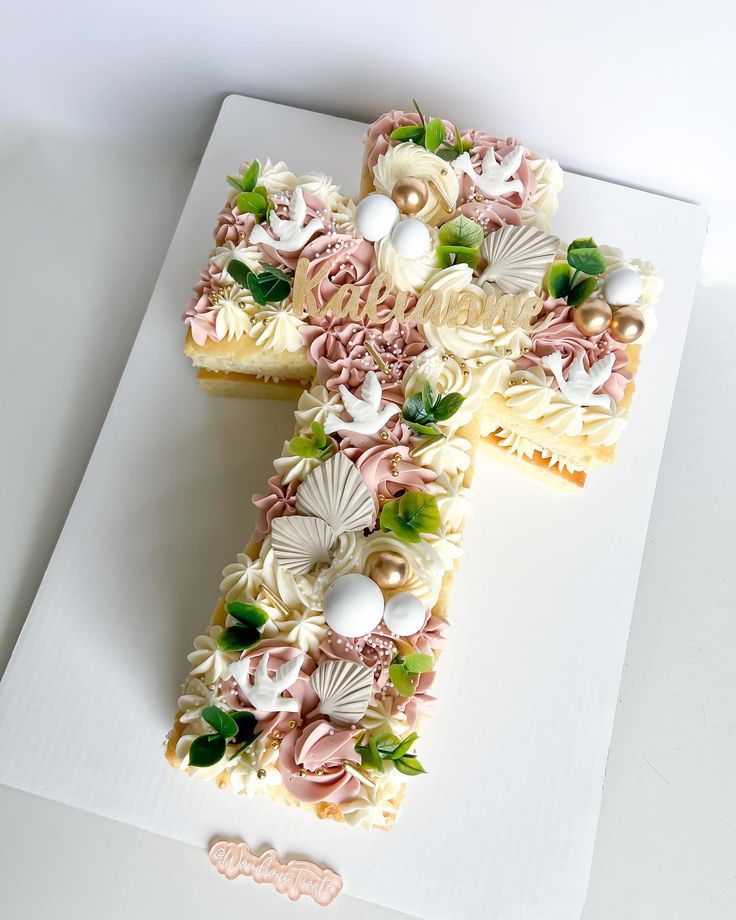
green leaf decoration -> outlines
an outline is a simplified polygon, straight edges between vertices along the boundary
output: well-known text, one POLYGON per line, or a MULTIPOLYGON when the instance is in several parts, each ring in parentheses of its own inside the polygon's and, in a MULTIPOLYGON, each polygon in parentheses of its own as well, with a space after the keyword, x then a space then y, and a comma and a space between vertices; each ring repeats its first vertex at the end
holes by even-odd
POLYGON ((254 190, 260 173, 260 162, 255 158, 245 173, 242 177, 241 182, 242 190, 246 192, 250 192, 254 190))
POLYGON ((238 725, 232 717, 215 706, 210 706, 202 709, 202 718, 217 732, 226 738, 234 737, 237 733, 238 729, 238 725))
POLYGON ((231 259, 227 267, 228 272, 238 285, 243 288, 248 288, 247 276, 251 273, 245 264, 235 259, 231 259))
POLYGON ((356 745, 355 749, 361 758, 361 765, 366 768, 383 772, 383 764, 381 755, 376 745, 376 741, 371 737, 367 745, 356 745))
POLYGON ((423 146, 424 140, 425 130, 422 126, 408 125, 394 129, 390 136, 390 140, 400 142, 411 141, 423 146))
POLYGON ((258 285, 263 297, 265 297, 266 302, 279 303, 285 300, 291 294, 291 286, 290 282, 277 277, 268 272, 265 272, 258 276, 258 285))
POLYGON ((208 767, 217 763, 221 760, 225 753, 227 745, 226 737, 218 733, 198 737, 193 742, 189 750, 189 765, 193 767, 208 767))
POLYGON ((435 497, 419 492, 406 492, 402 497, 385 503, 380 516, 380 525, 383 530, 390 530, 407 543, 420 543, 420 533, 434 533, 440 528, 440 517, 435 497))
POLYGON ((452 162, 458 155, 457 151, 451 147, 443 147, 434 151, 436 155, 446 162, 452 162))
POLYGON ((243 176, 233 176, 227 175, 227 182, 234 188, 239 192, 243 192, 243 176))
POLYGON ((286 281, 291 287, 292 281, 292 277, 290 274, 279 267, 261 261, 260 266, 263 272, 286 281))
POLYGON ((441 119, 435 118, 430 121, 426 126, 424 144, 427 150, 434 151, 444 139, 445 135, 445 129, 441 119))
POLYGON ((452 417, 460 408, 464 401, 465 397, 459 393, 452 392, 442 397, 438 400, 433 409, 434 417, 435 421, 445 421, 452 417))
POLYGON ((405 754, 404 757, 394 761, 394 766, 402 773, 408 776, 418 775, 426 772, 416 755, 405 754))
POLYGON ((564 297, 568 294, 570 286, 571 272, 570 267, 565 263, 554 263, 548 270, 544 282, 544 288, 551 297, 558 298, 564 297))
POLYGON ((478 250, 470 247, 447 245, 442 245, 437 248, 437 262, 439 267, 448 267, 454 263, 467 264, 474 268, 477 264, 480 258, 478 250))
POLYGON ((260 286, 259 277, 254 272, 249 271, 246 278, 246 285, 256 303, 261 306, 264 306, 268 303, 266 297, 260 286))
POLYGON ((592 276, 598 275, 604 272, 606 268, 606 260, 592 238, 582 238, 573 241, 568 247, 567 260, 570 266, 576 270, 592 276))
POLYGON ((237 731, 233 739, 233 743, 247 746, 255 740, 257 721, 253 713, 246 711, 234 712, 231 719, 236 723, 237 731))
POLYGON ((444 437, 434 425, 426 425, 421 423, 405 420, 408 427, 421 436, 426 437, 433 438, 444 437))
POLYGON ((567 301, 570 306, 576 306, 587 300, 593 293, 596 287, 597 281, 595 277, 588 277, 574 286, 570 291, 567 297, 567 301))
POLYGON ((403 663, 404 668, 411 674, 420 674, 429 672, 433 670, 435 664, 433 656, 429 654, 417 653, 411 653, 404 658, 403 663))
POLYGON ((474 221, 464 215, 460 215, 442 225, 439 231, 439 242, 445 245, 466 247, 470 249, 478 249, 483 241, 484 237, 482 228, 474 221))
POLYGON ((251 648, 259 642, 261 637, 260 631, 254 626, 250 625, 240 625, 224 629, 218 636, 216 641, 219 648, 226 652, 240 652, 251 648))
POLYGON ((375 739, 376 747, 381 756, 386 759, 389 759, 400 742, 399 738, 395 735, 390 733, 385 733, 380 735, 375 739))
POLYGON ((241 623, 259 628, 265 625, 269 618, 267 613, 263 609, 258 606, 238 601, 231 601, 224 604, 227 613, 241 623))
POLYGON ((395 663, 389 666, 389 676, 392 683, 401 697, 410 697, 414 695, 414 685, 410 675, 405 668, 403 664, 395 663))
POLYGON ((428 414, 425 408, 422 393, 414 393, 405 400, 402 411, 402 416, 405 421, 422 421, 426 422, 428 419, 428 414))
POLYGON ((260 185, 253 188, 253 193, 260 195, 264 200, 268 200, 268 189, 264 186, 260 185))
POLYGON ((291 439, 289 443, 289 447, 292 453, 303 458, 314 458, 325 459, 332 454, 335 445, 333 440, 326 437, 323 427, 316 421, 311 424, 312 437, 297 436, 291 439))
POLYGON ((418 738, 417 732, 413 732, 407 736, 395 747, 390 756, 392 760, 397 761, 407 754, 418 738))
POLYGON ((253 191, 249 192, 243 192, 237 196, 236 203, 238 210, 242 213, 252 213, 257 216, 265 215, 267 200, 265 196, 253 191))

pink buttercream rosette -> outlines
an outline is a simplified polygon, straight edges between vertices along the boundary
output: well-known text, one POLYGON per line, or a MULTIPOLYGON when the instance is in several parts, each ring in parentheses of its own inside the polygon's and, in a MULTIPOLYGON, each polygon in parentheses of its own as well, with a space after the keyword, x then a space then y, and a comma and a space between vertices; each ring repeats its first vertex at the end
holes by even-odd
POLYGON ((394 654, 393 637, 382 622, 370 634, 356 638, 347 638, 330 630, 319 646, 319 662, 338 659, 362 664, 374 670, 374 688, 379 691, 387 685, 389 675, 388 669, 394 654))
MULTIPOLYGON (((417 113, 406 113, 394 110, 379 117, 368 129, 366 139, 366 163, 372 171, 381 155, 387 151, 391 145, 390 135, 398 127, 421 124, 421 119, 417 113)), ((447 139, 451 139, 455 135, 453 126, 448 120, 443 120, 447 139)))
POLYGON ((212 304, 210 300, 210 293, 220 288, 219 277, 213 276, 208 268, 200 271, 200 279, 194 287, 195 296, 187 302, 186 312, 182 316, 182 321, 190 326, 192 337, 198 345, 203 346, 208 338, 214 341, 219 341, 216 331, 215 323, 218 310, 212 304))
POLYGON ((360 790, 360 781, 345 769, 345 761, 350 761, 357 765, 360 760, 354 749, 358 731, 334 728, 326 719, 319 719, 302 728, 295 728, 285 736, 279 747, 279 768, 284 786, 297 799, 307 803, 328 802, 339 803, 354 798, 360 790))
MULTIPOLYGON (((589 337, 579 331, 572 320, 573 309, 563 301, 548 302, 546 318, 539 325, 539 329, 532 333, 530 351, 520 356, 515 362, 518 370, 542 366, 542 357, 556 351, 562 355, 563 374, 578 355, 583 355, 583 367, 588 371, 592 364, 611 353, 615 356, 612 372, 609 378, 596 392, 608 394, 616 403, 621 401, 626 387, 633 375, 625 369, 629 361, 626 346, 612 338, 608 332, 589 337)), ((552 387, 557 388, 557 382, 545 370, 552 387)))
POLYGON ((285 485, 281 476, 276 475, 268 479, 269 492, 265 494, 255 493, 251 500, 258 511, 255 529, 256 534, 261 541, 269 534, 273 520, 282 516, 288 516, 296 513, 295 505, 298 482, 293 481, 285 485))

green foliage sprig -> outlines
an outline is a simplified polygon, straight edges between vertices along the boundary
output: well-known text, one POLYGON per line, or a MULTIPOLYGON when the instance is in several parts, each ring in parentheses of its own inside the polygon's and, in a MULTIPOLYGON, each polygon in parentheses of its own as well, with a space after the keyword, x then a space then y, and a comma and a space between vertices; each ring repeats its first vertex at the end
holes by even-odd
POLYGON ((439 245, 437 251, 438 265, 443 268, 458 263, 465 263, 474 268, 480 259, 479 250, 484 238, 483 230, 476 222, 464 215, 460 215, 441 226, 439 230, 439 245))
POLYGON ((219 648, 228 653, 240 652, 254 647, 261 639, 261 629, 268 619, 268 614, 258 606, 235 601, 225 603, 225 611, 238 622, 238 624, 224 629, 219 633, 216 642, 219 648))
POLYGON ((398 770, 406 775, 417 775, 426 772, 415 754, 408 753, 418 739, 418 735, 414 732, 400 740, 396 735, 385 733, 375 738, 364 735, 354 749, 361 757, 361 766, 381 773, 385 771, 385 762, 392 763, 398 770))
POLYGON ((380 524, 382 530, 391 531, 400 539, 410 543, 420 543, 422 533, 434 533, 439 529, 441 521, 437 504, 434 497, 422 492, 406 492, 403 496, 385 503, 381 511, 380 524))
POLYGON ((265 263, 260 263, 261 271, 258 275, 239 260, 233 259, 227 265, 228 272, 238 285, 250 292, 256 304, 264 306, 268 303, 279 303, 283 301, 290 295, 292 287, 292 279, 289 274, 276 266, 265 263))
POLYGON ((267 219, 274 207, 265 186, 257 184, 260 171, 260 163, 255 158, 243 175, 227 177, 228 183, 239 192, 235 202, 240 213, 252 213, 259 224, 267 219))
POLYGON ((411 429, 422 436, 434 438, 441 435, 436 423, 448 420, 459 410, 465 398, 461 394, 453 392, 442 396, 434 394, 428 381, 424 381, 421 393, 412 394, 405 400, 402 410, 402 418, 411 429))
POLYGON ((409 141, 424 147, 446 161, 450 161, 454 159, 472 146, 470 142, 462 139, 459 129, 453 124, 454 136, 452 141, 447 140, 443 121, 438 118, 427 121, 417 101, 414 98, 413 103, 421 121, 420 125, 407 125, 396 128, 390 135, 391 140, 399 142, 409 141))
POLYGON ((592 238, 579 238, 570 243, 567 252, 567 263, 554 263, 547 272, 543 287, 550 296, 557 298, 566 298, 569 306, 576 306, 588 299, 595 289, 598 276, 607 270, 605 258, 592 238), (578 282, 578 278, 581 273, 588 276, 578 282))
POLYGON ((304 458, 313 458, 322 461, 328 458, 332 453, 335 447, 334 439, 327 437, 323 428, 319 422, 315 421, 310 426, 312 433, 312 437, 296 436, 289 441, 289 448, 294 455, 304 458))
POLYGON ((413 696, 415 691, 415 676, 432 671, 434 667, 434 659, 430 654, 412 653, 404 657, 399 655, 395 656, 389 668, 389 677, 394 687, 400 695, 407 698, 413 696))
POLYGON ((229 759, 236 759, 255 739, 256 720, 254 714, 246 711, 229 714, 214 706, 203 708, 202 718, 214 729, 214 733, 198 737, 193 741, 189 751, 189 765, 193 767, 209 767, 219 762, 225 754, 228 744, 236 744, 238 748, 229 759))

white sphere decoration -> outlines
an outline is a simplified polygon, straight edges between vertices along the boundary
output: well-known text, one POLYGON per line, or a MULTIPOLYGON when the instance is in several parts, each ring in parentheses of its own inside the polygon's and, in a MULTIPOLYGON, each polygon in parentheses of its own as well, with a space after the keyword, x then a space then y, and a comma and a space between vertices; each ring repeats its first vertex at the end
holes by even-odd
POLYGON ((410 636, 417 632, 423 627, 426 616, 424 606, 417 596, 408 592, 401 592, 390 597, 385 606, 383 614, 383 619, 386 626, 393 634, 400 636, 410 636))
POLYGON ((408 259, 417 259, 426 254, 431 245, 431 237, 428 227, 422 221, 415 218, 407 218, 396 225, 392 231, 391 241, 396 252, 401 256, 408 259))
POLYGON ((325 593, 323 607, 326 622, 333 631, 345 637, 352 638, 368 634, 380 623, 383 614, 384 602, 381 590, 373 580, 363 574, 353 573, 337 577, 325 593))
POLYGON ((400 214, 398 207, 390 197, 379 193, 372 193, 363 199, 358 205, 356 211, 356 227, 363 238, 371 242, 375 242, 389 235, 399 220, 400 214))
POLYGON ((621 268, 612 272, 604 278, 602 286, 603 297, 610 306, 622 306, 635 304, 641 295, 643 288, 643 283, 640 275, 631 268, 621 268))

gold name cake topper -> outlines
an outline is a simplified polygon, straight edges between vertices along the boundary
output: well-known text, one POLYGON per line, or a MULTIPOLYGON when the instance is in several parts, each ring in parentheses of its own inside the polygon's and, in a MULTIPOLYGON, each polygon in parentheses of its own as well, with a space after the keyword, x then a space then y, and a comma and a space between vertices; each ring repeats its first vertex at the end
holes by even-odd
POLYGON ((292 288, 292 307, 295 314, 301 317, 306 312, 311 318, 320 319, 328 315, 360 321, 384 322, 392 317, 401 323, 411 321, 418 325, 427 323, 439 327, 481 327, 488 331, 499 325, 508 330, 517 328, 529 334, 544 305, 540 298, 531 293, 517 294, 485 292, 481 294, 470 288, 457 291, 425 290, 409 304, 410 292, 402 290, 395 291, 391 275, 387 272, 379 273, 372 283, 364 300, 360 286, 350 283, 339 286, 326 303, 321 304, 317 299, 315 292, 327 277, 332 267, 327 261, 309 277, 310 260, 303 258, 298 261, 292 288), (393 304, 385 303, 392 294, 393 304))
POLYGON ((214 843, 209 852, 210 860, 219 873, 232 880, 241 876, 249 877, 258 884, 270 884, 280 893, 287 895, 290 900, 295 901, 304 896, 312 898, 319 906, 327 907, 340 892, 343 886, 342 879, 332 870, 323 868, 309 861, 293 859, 283 862, 274 849, 270 848, 256 856, 244 842, 233 842, 221 840, 214 843))

